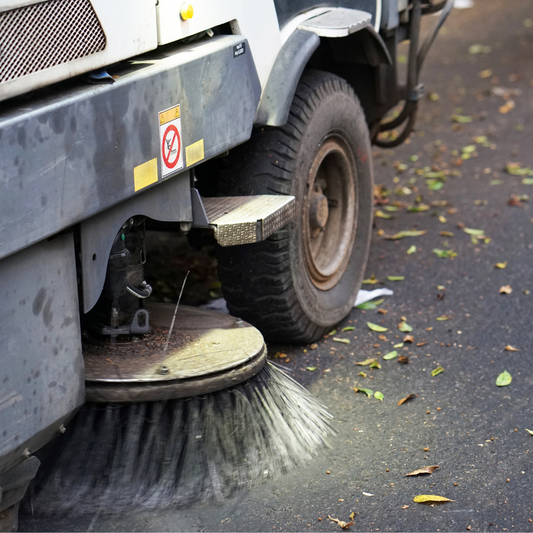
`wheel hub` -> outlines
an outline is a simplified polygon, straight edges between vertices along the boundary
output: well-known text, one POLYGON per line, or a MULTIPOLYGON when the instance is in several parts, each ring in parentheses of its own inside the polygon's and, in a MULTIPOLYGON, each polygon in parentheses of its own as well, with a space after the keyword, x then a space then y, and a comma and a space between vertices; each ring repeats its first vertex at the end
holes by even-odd
POLYGON ((330 134, 321 143, 310 168, 307 186, 308 192, 304 200, 303 211, 303 244, 306 269, 313 284, 321 290, 328 290, 334 287, 344 274, 350 258, 356 233, 357 209, 357 173, 354 155, 348 144, 340 134, 330 134))
POLYGON ((318 187, 317 188, 319 192, 315 191, 311 198, 309 209, 309 223, 313 232, 313 238, 326 226, 328 218, 329 212, 328 202, 327 197, 323 195, 318 187))

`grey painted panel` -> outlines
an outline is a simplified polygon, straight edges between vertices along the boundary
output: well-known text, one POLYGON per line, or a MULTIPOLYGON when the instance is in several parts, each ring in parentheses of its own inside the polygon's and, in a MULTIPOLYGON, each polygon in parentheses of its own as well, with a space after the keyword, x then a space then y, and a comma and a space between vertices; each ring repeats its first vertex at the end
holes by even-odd
POLYGON ((0 474, 23 459, 22 452, 26 448, 33 452, 57 434, 59 426, 84 401, 84 375, 81 345, 74 248, 72 235, 68 234, 38 244, 0 262, 0 294, 2 303, 0 314, 0 474))
POLYGON ((39 99, 32 99, 3 110, 0 114, 0 259, 102 211, 134 195, 134 168, 157 157, 158 163, 158 182, 162 182, 161 165, 161 148, 158 113, 179 104, 181 114, 182 148, 204 139, 205 160, 249 139, 260 94, 260 86, 252 56, 246 44, 244 54, 236 55, 233 48, 246 40, 239 36, 217 36, 210 40, 169 48, 143 56, 112 72, 116 77, 115 84, 92 86, 80 81, 63 86, 56 86, 40 93, 39 99))
POLYGON ((279 53, 269 77, 258 109, 255 121, 257 125, 281 126, 285 124, 288 118, 291 104, 299 81, 303 71, 309 59, 320 43, 320 37, 314 33, 302 30, 296 30, 289 38, 279 53))

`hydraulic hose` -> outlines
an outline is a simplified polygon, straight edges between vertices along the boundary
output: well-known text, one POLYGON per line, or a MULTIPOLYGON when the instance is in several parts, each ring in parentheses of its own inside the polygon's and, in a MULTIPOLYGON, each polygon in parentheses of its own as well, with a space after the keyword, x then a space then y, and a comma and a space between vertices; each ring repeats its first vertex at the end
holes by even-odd
POLYGON ((452 9, 454 0, 446 0, 435 5, 422 8, 422 0, 413 0, 410 17, 410 40, 407 73, 407 82, 405 92, 405 103, 399 115, 391 121, 379 125, 378 133, 395 129, 406 122, 405 128, 397 138, 390 141, 381 140, 376 136, 373 142, 378 146, 384 148, 392 148, 404 142, 413 130, 418 107, 418 103, 423 93, 423 86, 418 83, 419 75, 427 54, 439 31, 452 9), (442 10, 436 26, 426 39, 418 52, 418 46, 420 35, 421 15, 442 10))

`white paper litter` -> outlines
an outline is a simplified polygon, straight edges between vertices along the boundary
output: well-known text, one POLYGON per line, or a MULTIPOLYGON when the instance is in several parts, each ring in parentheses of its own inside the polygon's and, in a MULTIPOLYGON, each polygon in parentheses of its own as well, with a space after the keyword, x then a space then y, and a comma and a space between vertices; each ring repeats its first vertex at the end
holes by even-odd
POLYGON ((457 9, 466 9, 471 8, 475 5, 473 0, 455 0, 454 4, 454 8, 457 9))
POLYGON ((354 306, 355 307, 372 300, 381 296, 389 296, 394 294, 392 290, 385 288, 376 289, 371 291, 364 290, 360 290, 355 301, 354 306))

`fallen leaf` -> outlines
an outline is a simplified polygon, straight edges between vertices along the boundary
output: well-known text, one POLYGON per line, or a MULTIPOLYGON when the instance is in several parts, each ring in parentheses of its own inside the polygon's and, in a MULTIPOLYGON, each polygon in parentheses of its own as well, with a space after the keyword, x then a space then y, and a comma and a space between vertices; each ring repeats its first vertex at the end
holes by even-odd
POLYGON ((381 369, 381 365, 378 361, 374 361, 370 364, 369 368, 374 368, 381 369))
POLYGON ((358 392, 362 392, 366 394, 369 398, 370 397, 373 395, 373 391, 369 389, 359 388, 358 388, 354 386, 353 389, 356 393, 358 392))
POLYGON ((451 502, 455 501, 441 496, 435 495, 417 495, 413 500, 414 502, 419 503, 424 503, 431 502, 435 503, 442 502, 451 502))
POLYGON ((480 71, 478 75, 482 78, 487 78, 492 76, 493 72, 491 69, 485 69, 487 70, 480 71))
POLYGON ((402 332, 407 333, 413 331, 413 327, 408 324, 404 321, 403 321, 398 324, 398 329, 402 332))
POLYGON ((329 336, 332 336, 336 334, 336 329, 331 330, 327 335, 329 336))
POLYGON ((440 236, 449 237, 453 237, 454 235, 454 233, 449 231, 440 231, 439 234, 440 236))
POLYGON ((441 190, 445 184, 441 181, 437 180, 427 180, 426 184, 428 188, 428 189, 436 191, 441 190))
POLYGON ((405 279, 405 277, 403 276, 387 276, 387 279, 390 281, 401 281, 405 279))
POLYGON ((413 343, 414 341, 414 337, 411 335, 406 335, 403 340, 403 342, 408 342, 413 343))
POLYGON ((385 360, 391 360, 397 357, 398 354, 396 350, 394 350, 384 355, 383 358, 385 360))
POLYGON ((313 372, 314 371, 318 368, 316 366, 314 367, 306 367, 306 370, 313 372))
POLYGON ((522 180, 522 184, 527 185, 533 185, 533 178, 523 178, 522 180))
POLYGON ((502 286, 499 290, 499 293, 502 294, 510 294, 512 293, 512 289, 510 285, 504 285, 506 286, 502 286))
POLYGON ((457 253, 455 252, 451 249, 449 250, 433 249, 433 253, 434 253, 440 258, 449 258, 451 259, 457 256, 457 253))
POLYGON ((336 523, 343 529, 347 529, 352 525, 355 523, 352 521, 347 523, 347 522, 342 521, 335 518, 333 518, 329 515, 328 514, 328 519, 336 523))
POLYGON ((398 206, 390 205, 384 205, 384 209, 390 212, 396 212, 400 209, 399 208, 398 206))
POLYGON ((350 514, 350 519, 352 520, 356 517, 354 516, 358 513, 353 512, 350 514))
POLYGON ((335 342, 347 344, 350 344, 350 340, 345 338, 341 338, 333 337, 333 341, 335 342))
POLYGON ((398 401, 397 405, 399 406, 408 401, 417 397, 419 396, 416 394, 409 394, 408 396, 398 401))
POLYGON ((380 300, 365 302, 357 306, 357 309, 370 310, 376 309, 382 302, 383 304, 384 299, 380 299, 380 300))
POLYGON ((433 466, 429 466, 418 469, 410 473, 404 475, 407 477, 408 476, 416 476, 422 474, 432 474, 435 470, 439 468, 439 467, 440 466, 437 465, 433 466))
POLYGON ((523 167, 518 163, 514 163, 512 162, 507 164, 505 168, 506 172, 512 175, 521 176, 533 176, 533 170, 529 167, 523 167))
POLYGON ((510 373, 506 371, 504 371, 497 377, 496 381, 496 385, 500 387, 507 386, 512 382, 512 377, 510 373))
POLYGON ((510 112, 511 110, 515 108, 515 104, 513 100, 508 100, 505 104, 499 107, 499 112, 502 114, 506 114, 510 112))
POLYGON ((366 492, 362 492, 363 495, 371 497, 372 496, 374 496, 374 494, 366 492))
POLYGON ((501 269, 502 269, 506 268, 507 264, 507 261, 503 262, 494 264, 494 267, 501 269))
POLYGON ((417 251, 417 247, 415 245, 411 245, 408 249, 406 253, 409 255, 410 255, 416 252, 417 251))
POLYGON ((368 377, 367 376, 367 374, 365 372, 361 371, 358 375, 364 378, 368 377))
POLYGON ((370 358, 361 362, 357 362, 354 364, 361 366, 367 366, 374 362, 375 360, 374 358, 370 358))
POLYGON ((362 284, 371 284, 373 285, 379 283, 379 280, 372 274, 370 278, 363 280, 362 284))
POLYGON ((531 435, 533 435, 533 431, 526 428, 524 429, 531 435))
POLYGON ((474 44, 468 48, 468 53, 473 55, 482 54, 487 54, 491 52, 492 48, 490 45, 486 45, 474 44))
POLYGON ((473 121, 473 119, 471 116, 467 116, 456 114, 451 116, 451 118, 453 122, 460 123, 469 123, 473 121))
POLYGON ((392 219, 393 217, 392 215, 388 214, 385 213, 380 210, 377 210, 375 213, 375 217, 385 219, 392 219))
POLYGON ((373 331, 378 332, 383 332, 388 331, 388 328, 386 328, 370 322, 367 322, 367 326, 373 331))
POLYGON ((403 347, 404 343, 402 342, 397 344, 396 344, 392 347, 397 348, 403 347))
POLYGON ((408 509, 410 506, 409 505, 405 505, 400 508, 403 510, 408 509))
POLYGON ((510 351, 515 352, 519 351, 519 349, 512 347, 514 346, 508 345, 505 347, 505 351, 510 351))
POLYGON ((468 234, 470 235, 477 236, 484 236, 485 234, 484 230, 468 228, 463 228, 463 231, 468 234))
POLYGON ((442 315, 442 316, 437 317, 436 320, 440 321, 444 321, 448 320, 452 318, 451 316, 442 315))
POLYGON ((314 343, 309 346, 310 350, 314 350, 318 348, 318 344, 316 343, 314 343))
POLYGON ((443 372, 444 372, 444 368, 442 366, 438 366, 438 367, 434 369, 431 373, 432 377, 434 377, 438 375, 443 372))
POLYGON ((384 238, 391 240, 396 240, 408 237, 415 237, 423 235, 426 233, 426 230, 403 230, 391 236, 384 235, 384 238))
POLYGON ((447 220, 443 215, 439 215, 438 220, 442 223, 446 223, 447 221, 447 220))
POLYGON ((381 314, 385 315, 389 312, 387 310, 383 309, 378 309, 378 312, 381 314))
POLYGON ((404 364, 408 364, 409 362, 409 358, 406 356, 400 355, 398 359, 398 362, 404 364))
POLYGON ((342 329, 342 332, 352 331, 356 328, 352 326, 347 326, 342 329))
POLYGON ((430 206, 425 204, 419 204, 421 205, 413 206, 409 206, 408 209, 409 212, 424 212, 430 209, 430 206))
POLYGON ((379 400, 383 402, 384 396, 381 392, 377 391, 374 393, 374 397, 379 400))
POLYGON ((423 341, 425 342, 422 342, 416 343, 416 346, 419 347, 423 346, 427 344, 427 342, 423 341))

